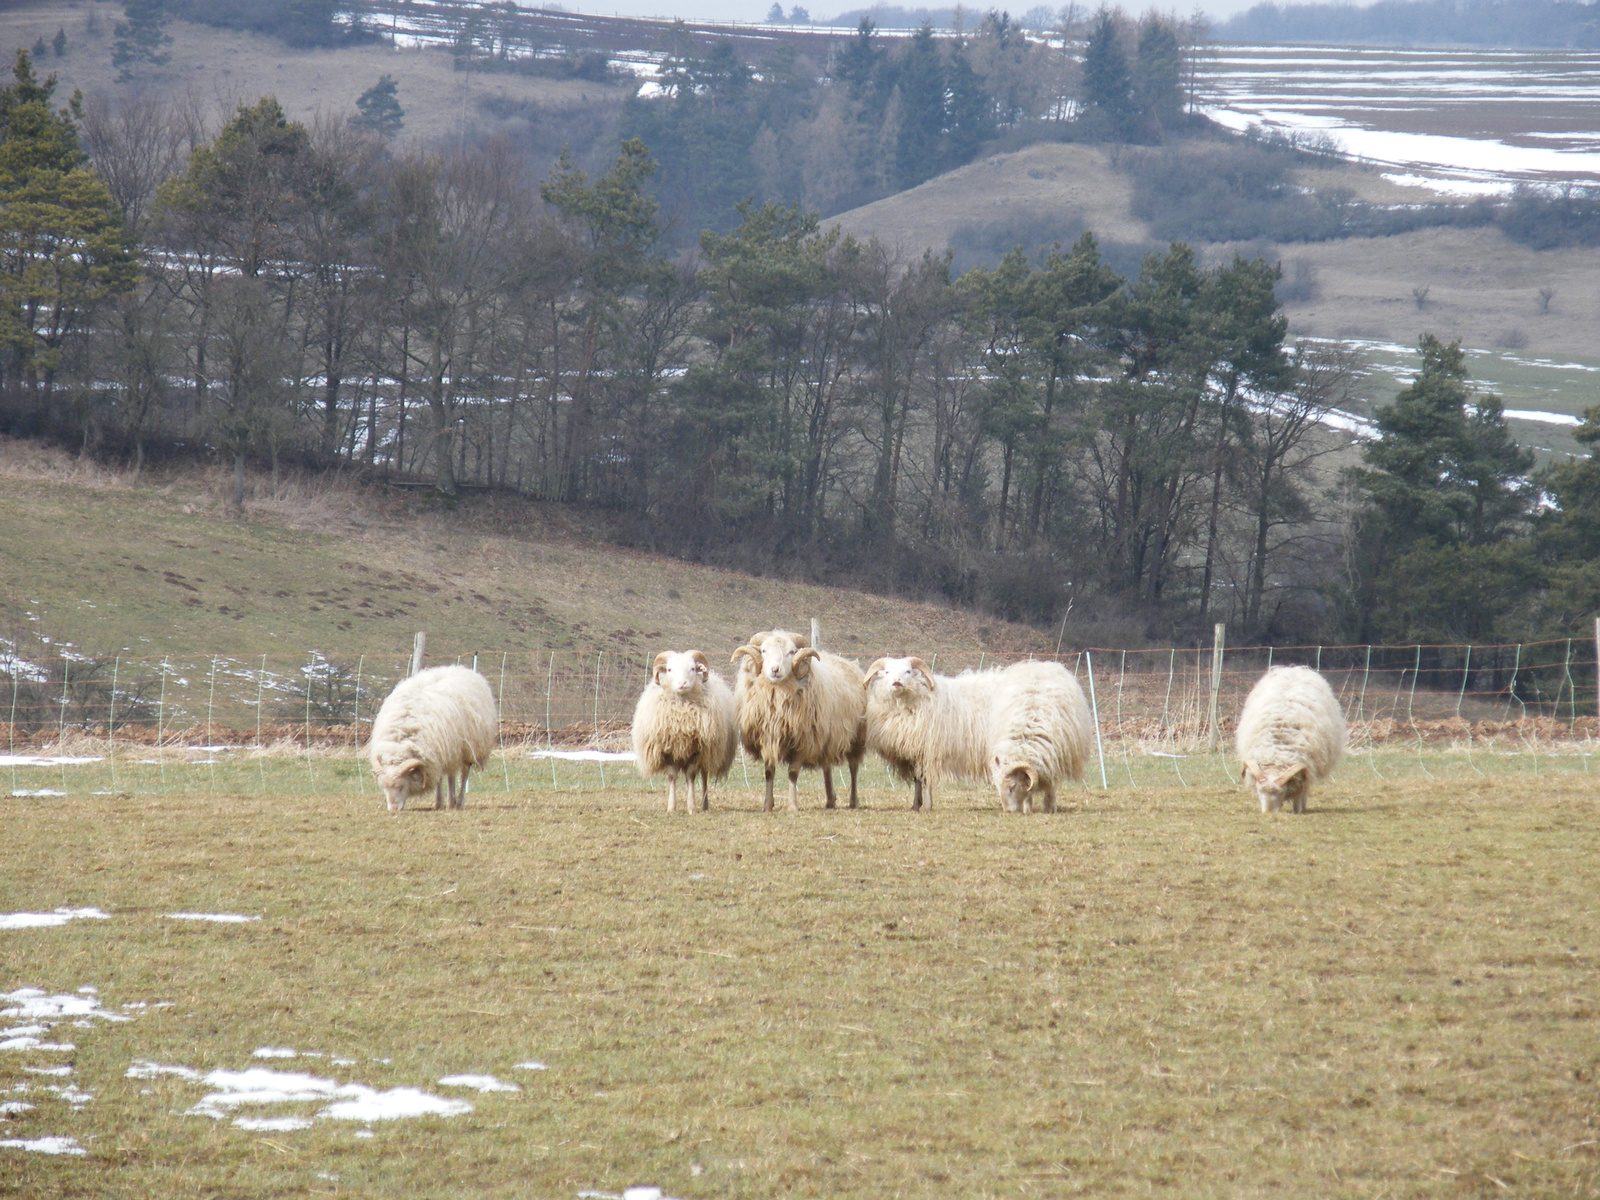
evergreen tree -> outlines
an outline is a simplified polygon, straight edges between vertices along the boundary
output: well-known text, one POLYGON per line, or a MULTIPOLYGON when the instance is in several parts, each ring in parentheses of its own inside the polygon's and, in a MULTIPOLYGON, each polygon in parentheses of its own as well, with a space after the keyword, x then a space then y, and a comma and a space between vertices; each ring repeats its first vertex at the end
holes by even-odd
POLYGON ((776 24, 785 22, 785 13, 781 4, 775 0, 765 18, 768 23, 776 24))
POLYGON ((166 32, 167 14, 164 0, 124 0, 124 20, 115 26, 112 62, 119 70, 118 79, 125 82, 131 78, 141 64, 156 66, 164 65, 171 58, 164 48, 172 44, 172 38, 166 32))
POLYGON ((1535 459, 1511 438, 1498 397, 1477 395, 1467 382, 1464 354, 1458 342, 1446 345, 1430 334, 1421 339, 1422 368, 1416 380, 1376 417, 1380 438, 1365 449, 1367 468, 1356 473, 1367 499, 1357 550, 1362 579, 1365 624, 1379 640, 1424 641, 1477 640, 1495 636, 1497 625, 1532 585, 1534 564, 1525 537, 1534 492, 1526 477, 1535 459))
POLYGON ((895 180, 902 189, 912 187, 939 172, 943 168, 945 130, 947 122, 945 67, 930 24, 925 23, 911 40, 898 65, 901 122, 896 147, 895 180))
POLYGON ((84 329, 91 313, 101 304, 133 287, 139 273, 134 244, 104 183, 86 166, 78 142, 79 96, 58 112, 50 107, 57 81, 53 75, 40 82, 27 53, 18 51, 13 84, 0 90, 0 347, 6 360, 0 379, 28 390, 46 415, 66 342, 84 329))
POLYGON ((1102 9, 1098 14, 1087 43, 1082 72, 1083 99, 1086 106, 1103 114, 1115 124, 1122 124, 1133 113, 1133 84, 1116 19, 1109 10, 1102 9))
POLYGON ((957 41, 951 51, 947 74, 947 112, 948 132, 945 166, 950 167, 962 165, 972 160, 981 146, 995 135, 994 102, 971 63, 966 42, 957 41))
POLYGON ((1546 628, 1570 631, 1574 625, 1588 625, 1600 612, 1600 405, 1586 409, 1584 422, 1574 432, 1575 439, 1589 450, 1588 456, 1549 467, 1539 481, 1554 503, 1538 520, 1537 545, 1549 575, 1543 602, 1546 628))
POLYGON ((833 76, 848 85, 856 99, 864 98, 877 82, 883 59, 883 53, 875 41, 876 27, 869 17, 862 17, 855 35, 837 57, 833 76))
POLYGON ((1142 30, 1138 44, 1134 90, 1138 108, 1143 115, 1165 128, 1173 128, 1181 118, 1183 103, 1182 72, 1182 56, 1178 41, 1171 28, 1161 20, 1151 20, 1142 30))
POLYGON ((403 126, 404 111, 397 98, 398 85, 391 75, 383 74, 375 85, 367 90, 355 101, 358 115, 352 122, 355 126, 372 131, 387 139, 396 136, 403 126))
POLYGON ((58 27, 58 31, 52 40, 52 45, 54 53, 56 57, 63 57, 66 51, 68 40, 63 27, 58 27))

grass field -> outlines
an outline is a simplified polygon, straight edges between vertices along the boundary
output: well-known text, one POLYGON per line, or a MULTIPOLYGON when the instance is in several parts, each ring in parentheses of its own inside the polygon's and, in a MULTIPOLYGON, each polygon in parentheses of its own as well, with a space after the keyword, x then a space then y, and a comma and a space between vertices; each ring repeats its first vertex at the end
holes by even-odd
POLYGON ((1433 780, 1379 755, 1386 782, 1353 761, 1302 818, 1262 818, 1226 783, 1081 792, 1055 817, 1005 818, 979 788, 943 791, 933 814, 917 815, 873 773, 862 812, 822 812, 810 787, 800 817, 760 813, 755 792, 724 787, 707 815, 666 817, 659 793, 630 778, 564 775, 559 790, 523 761, 485 772, 464 813, 389 814, 352 767, 341 790, 308 796, 301 761, 161 795, 0 799, 0 913, 96 905, 110 917, 0 932, 0 991, 96 989, 103 1008, 131 1021, 62 1021, 40 1036, 75 1051, 0 1050, 5 1100, 33 1104, 0 1123, 2 1139, 74 1138, 82 1157, 0 1148, 0 1193, 23 1196, 568 1196, 650 1182, 677 1196, 1591 1196, 1600 1188, 1596 969, 1600 860, 1592 777, 1573 769, 1476 775, 1434 759, 1433 780), (307 1128, 238 1128, 231 1119, 315 1118, 334 1082, 470 1102, 471 1113, 380 1121, 312 1119, 307 1128), (134 1065, 308 1074, 300 1100, 186 1114, 218 1086, 134 1065), (521 1090, 481 1093, 438 1080, 486 1073, 521 1090), (177 911, 260 916, 230 925, 170 919, 177 911), (71 1063, 69 1076, 26 1071, 71 1063))
POLYGON ((252 479, 246 520, 229 515, 223 473, 185 470, 168 475, 105 470, 26 443, 0 439, 0 640, 37 632, 88 653, 276 655, 407 653, 415 630, 427 630, 433 653, 452 656, 482 651, 654 652, 668 646, 729 651, 752 632, 781 623, 801 628, 815 615, 840 651, 856 654, 875 647, 951 647, 1023 654, 1055 647, 1044 632, 969 612, 837 588, 759 578, 605 544, 605 529, 583 529, 558 506, 466 499, 454 514, 441 514, 384 492, 328 483, 287 487, 275 501, 266 479, 252 479))

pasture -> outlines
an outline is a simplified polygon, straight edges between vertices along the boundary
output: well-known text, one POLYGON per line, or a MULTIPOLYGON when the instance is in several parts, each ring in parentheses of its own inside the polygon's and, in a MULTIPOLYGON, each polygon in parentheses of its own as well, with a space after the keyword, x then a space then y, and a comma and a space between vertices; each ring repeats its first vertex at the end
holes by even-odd
POLYGON ((13 790, 48 793, 0 798, 0 913, 95 907, 108 916, 0 931, 0 991, 77 995, 126 1020, 51 1018, 29 1039, 75 1049, 0 1048, 1 1141, 73 1138, 82 1156, 0 1148, 0 1192, 24 1196, 573 1196, 653 1183, 672 1196, 1328 1196, 1593 1195, 1600 1187, 1596 965, 1600 867, 1593 754, 1488 755, 1381 746, 1352 756, 1304 817, 1262 817, 1225 778, 1225 759, 1202 760, 1184 788, 1151 759, 1112 790, 1069 790, 1057 816, 1005 817, 983 788, 942 788, 932 814, 913 814, 878 766, 867 770, 864 810, 826 812, 808 775, 799 816, 763 814, 738 765, 706 814, 666 816, 662 794, 622 766, 499 759, 477 779, 465 813, 388 813, 348 751, 162 764, 143 784, 24 767, 13 790), (232 1075, 252 1068, 303 1077, 296 1084, 257 1075, 251 1104, 232 1075), (517 1092, 441 1084, 488 1074, 517 1092), (236 923, 173 919, 173 912, 260 917, 236 923), (436 1115, 369 1119, 407 1101, 436 1115))

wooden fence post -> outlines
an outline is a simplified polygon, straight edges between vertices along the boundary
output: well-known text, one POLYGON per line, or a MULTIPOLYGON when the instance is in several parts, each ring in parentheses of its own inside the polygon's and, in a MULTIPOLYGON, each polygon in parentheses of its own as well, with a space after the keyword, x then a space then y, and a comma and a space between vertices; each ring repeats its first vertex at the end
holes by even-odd
POLYGON ((1214 627, 1214 636, 1212 674, 1209 704, 1209 719, 1208 748, 1211 753, 1218 749, 1219 725, 1219 699, 1225 649, 1225 623, 1217 623, 1214 627))
POLYGON ((415 633, 411 669, 410 674, 416 674, 422 670, 426 646, 426 632, 419 631, 415 633))
POLYGON ((820 623, 818 619, 814 617, 810 619, 810 643, 813 648, 821 649, 820 642, 820 623))

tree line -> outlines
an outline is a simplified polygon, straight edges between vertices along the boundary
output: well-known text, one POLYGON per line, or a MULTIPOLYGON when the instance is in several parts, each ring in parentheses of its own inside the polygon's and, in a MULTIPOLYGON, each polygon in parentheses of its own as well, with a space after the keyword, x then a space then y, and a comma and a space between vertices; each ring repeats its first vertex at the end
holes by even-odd
MULTIPOLYGON (((1334 429, 1358 364, 1335 346, 1290 343, 1269 262, 1240 258, 1209 268, 1182 242, 1149 256, 1130 279, 1110 267, 1093 237, 956 276, 946 255, 903 259, 879 241, 852 239, 795 204, 741 202, 733 229, 705 231, 691 256, 667 251, 650 150, 635 138, 593 177, 566 158, 541 182, 500 142, 407 152, 347 121, 291 122, 271 97, 241 107, 215 132, 148 94, 119 105, 58 103, 24 52, 0 101, 0 420, 8 434, 50 437, 137 467, 150 455, 229 462, 242 509, 249 466, 359 472, 374 479, 429 479, 442 504, 473 486, 608 511, 620 539, 750 570, 800 573, 933 597, 1039 623, 1077 615, 1168 638, 1225 619, 1249 639, 1477 640, 1569 625, 1600 601, 1600 481, 1593 457, 1538 473, 1508 434, 1496 400, 1470 391, 1458 348, 1425 342, 1421 376, 1379 420, 1380 436, 1355 472, 1349 438, 1334 429)), ((1600 411, 1579 434, 1600 440, 1600 411)))

